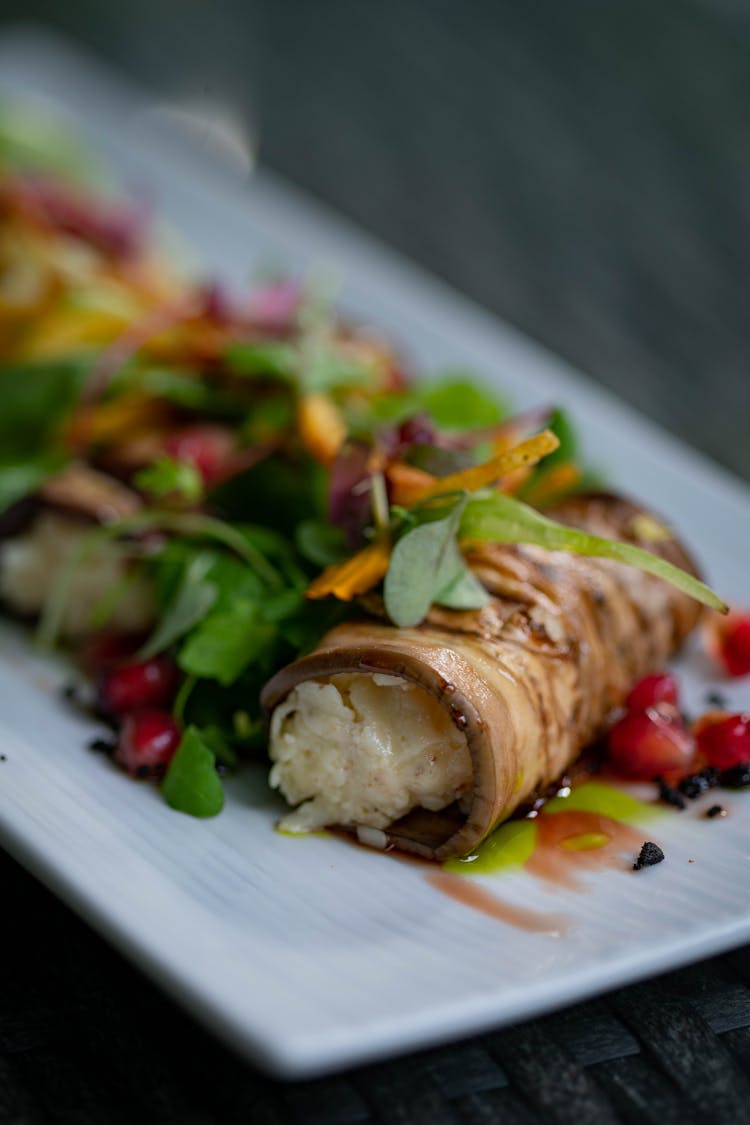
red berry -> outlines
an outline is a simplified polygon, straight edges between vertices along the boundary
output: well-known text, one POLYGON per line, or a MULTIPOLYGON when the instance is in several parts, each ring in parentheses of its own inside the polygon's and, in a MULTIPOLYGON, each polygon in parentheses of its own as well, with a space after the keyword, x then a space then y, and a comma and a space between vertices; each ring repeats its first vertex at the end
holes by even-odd
POLYGON ((632 777, 651 779, 659 775, 688 767, 693 755, 693 740, 678 715, 653 708, 643 711, 629 711, 609 731, 609 752, 612 763, 622 773, 632 777))
POLYGON ((221 426, 208 424, 196 425, 185 427, 169 435, 164 442, 164 451, 175 460, 192 465, 198 470, 206 485, 210 485, 219 479, 235 448, 235 440, 230 430, 221 426))
POLYGON ((124 633, 104 631, 93 634, 85 640, 78 654, 78 660, 83 670, 90 676, 101 676, 131 658, 144 642, 147 637, 141 633, 124 633))
POLYGON ((742 763, 750 762, 750 713, 729 715, 716 721, 711 721, 701 725, 697 733, 697 743, 699 751, 703 754, 709 764, 720 770, 729 769, 742 763))
POLYGON ((162 654, 146 661, 129 663, 114 669, 99 682, 99 703, 101 710, 109 714, 122 714, 148 707, 156 707, 168 704, 174 696, 179 682, 179 672, 170 656, 162 654))
POLYGON ((664 703, 677 706, 679 699, 679 691, 677 682, 674 676, 669 673, 657 673, 646 676, 635 684, 628 695, 626 701, 627 708, 636 711, 643 711, 664 703))
POLYGON ((721 630, 719 644, 720 658, 730 676, 738 677, 750 674, 750 615, 731 614, 721 630))
POLYGON ((180 742, 180 729, 170 713, 153 708, 127 715, 120 729, 117 746, 114 753, 114 760, 130 774, 138 778, 162 778, 180 742))

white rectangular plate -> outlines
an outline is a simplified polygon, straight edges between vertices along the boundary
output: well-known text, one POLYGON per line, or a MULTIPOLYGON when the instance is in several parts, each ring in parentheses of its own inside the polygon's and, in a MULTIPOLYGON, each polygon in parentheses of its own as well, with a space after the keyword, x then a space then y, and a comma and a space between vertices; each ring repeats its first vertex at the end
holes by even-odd
MULTIPOLYGON (((584 875, 585 893, 555 892, 522 872, 486 881, 507 901, 570 918, 565 936, 521 932, 443 897, 428 885, 421 871, 330 838, 288 839, 272 831, 278 807, 260 775, 250 771, 229 785, 228 807, 219 818, 205 823, 171 812, 150 787, 134 784, 84 747, 92 728, 65 708, 54 691, 65 675, 60 666, 34 656, 21 632, 6 627, 0 635, 0 832, 5 846, 139 965, 226 1039, 266 1068, 287 1076, 310 1075, 499 1026, 750 939, 750 904, 744 891, 750 847, 750 799, 739 795, 727 798, 733 814, 723 822, 708 822, 694 809, 658 825, 668 862, 639 876, 615 871, 584 875)), ((174 136, 159 131, 150 103, 56 41, 20 33, 0 41, 0 92, 51 107, 81 131, 125 184, 148 191, 161 215, 190 241, 206 271, 236 281, 269 260, 294 268, 335 263, 345 281, 342 300, 358 319, 380 326, 426 369, 469 367, 505 388, 518 406, 557 400, 571 408, 586 438, 587 454, 628 492, 646 498, 667 515, 699 554, 713 583, 728 599, 747 600, 747 559, 750 552, 750 490, 516 333, 265 172, 242 184, 174 136)), ((700 711, 711 673, 697 652, 685 662, 689 709, 700 711)), ((728 689, 734 705, 750 704, 750 686, 739 684, 728 689)))

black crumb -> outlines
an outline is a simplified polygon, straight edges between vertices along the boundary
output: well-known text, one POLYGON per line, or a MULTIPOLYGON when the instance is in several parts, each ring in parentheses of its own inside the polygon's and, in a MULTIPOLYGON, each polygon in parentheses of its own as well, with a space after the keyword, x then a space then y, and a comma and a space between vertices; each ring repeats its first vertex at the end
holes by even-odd
POLYGON ((116 743, 110 740, 102 738, 95 738, 88 743, 88 749, 95 752, 99 752, 111 755, 116 750, 116 743))
POLYGON ((0 761, 7 761, 7 755, 3 754, 0 754, 0 761))
POLYGON ((707 818, 712 818, 726 816, 726 810, 720 805, 717 804, 710 807, 705 814, 707 818))
POLYGON ((750 787, 750 762, 743 762, 729 769, 722 771, 720 775, 720 784, 724 787, 736 789, 750 787))
POLYGON ((700 773, 694 774, 682 779, 679 783, 678 787, 681 793, 692 800, 719 784, 719 775, 713 767, 709 767, 700 773))
POLYGON ((705 697, 707 704, 723 710, 727 709, 728 702, 725 696, 718 691, 714 690, 707 693, 705 697))
POLYGON ((656 844, 652 842, 645 842, 636 861, 633 865, 633 870, 639 870, 645 867, 654 865, 663 861, 665 857, 661 848, 656 844))
POLYGON ((661 778, 656 779, 659 786, 659 799, 663 802, 681 810, 686 809, 686 801, 684 796, 675 788, 669 785, 661 778))

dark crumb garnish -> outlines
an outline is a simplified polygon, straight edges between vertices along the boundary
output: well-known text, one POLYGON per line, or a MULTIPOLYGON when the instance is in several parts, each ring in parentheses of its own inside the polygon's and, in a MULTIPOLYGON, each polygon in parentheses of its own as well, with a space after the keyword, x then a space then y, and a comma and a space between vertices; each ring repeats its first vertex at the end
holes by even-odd
POLYGON ((88 749, 92 751, 111 755, 116 750, 116 743, 111 740, 103 738, 95 738, 88 743, 88 749))
POLYGON ((708 766, 698 775, 707 782, 707 788, 712 788, 717 787, 720 783, 720 775, 719 770, 712 766, 708 766))
POLYGON ((0 761, 7 761, 7 755, 3 754, 0 754, 0 761))
POLYGON ((743 762, 729 769, 722 771, 720 775, 720 784, 724 787, 736 789, 750 787, 750 762, 743 762))
POLYGON ((708 705, 724 710, 727 708, 728 702, 725 696, 718 691, 714 690, 707 693, 705 698, 708 705))
POLYGON ((717 804, 710 807, 706 812, 706 817, 712 819, 716 817, 721 817, 726 816, 726 810, 720 805, 717 804))
POLYGON ((686 801, 684 796, 675 788, 669 785, 662 778, 658 777, 655 780, 659 787, 659 799, 663 802, 681 810, 686 809, 686 801))
POLYGON ((717 771, 713 767, 709 767, 703 771, 689 776, 681 780, 678 787, 681 793, 690 799, 695 799, 710 789, 719 784, 719 776, 717 771))
POLYGON ((61 690, 62 697, 67 701, 77 701, 77 687, 73 684, 70 683, 63 686, 61 690))
POLYGON ((656 844, 652 842, 645 842, 642 847, 639 855, 632 868, 637 871, 645 867, 655 865, 663 861, 665 857, 661 848, 656 844))

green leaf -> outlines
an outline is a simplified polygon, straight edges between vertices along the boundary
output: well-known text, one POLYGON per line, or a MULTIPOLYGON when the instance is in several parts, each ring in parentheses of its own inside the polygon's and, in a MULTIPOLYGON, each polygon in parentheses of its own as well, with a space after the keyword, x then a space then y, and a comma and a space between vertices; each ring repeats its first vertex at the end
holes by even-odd
POLYGON ((0 369, 0 381, 2 385, 2 408, 0 412, 0 449, 5 459, 25 459, 37 452, 47 452, 55 440, 63 423, 71 412, 77 400, 90 365, 90 360, 60 360, 55 361, 22 363, 0 369))
POLYGON ((417 625, 422 621, 439 593, 446 590, 462 575, 465 564, 456 540, 456 536, 467 497, 463 496, 454 502, 447 515, 420 525, 401 537, 394 548, 384 583, 384 597, 386 612, 394 624, 403 627, 417 625))
POLYGON ((333 348, 322 348, 314 347, 306 355, 303 349, 299 366, 301 383, 306 393, 326 393, 341 387, 347 387, 370 382, 372 371, 369 365, 357 362, 350 358, 339 353, 333 348))
POLYGON ((184 733, 161 786, 163 796, 169 807, 196 817, 203 818, 215 816, 223 809, 224 795, 222 785, 215 768, 215 756, 198 728, 190 725, 184 733))
POLYGON ((180 584, 171 600, 166 607, 152 635, 139 652, 139 659, 148 659, 167 648, 201 621, 213 606, 218 596, 218 587, 206 577, 214 559, 210 552, 203 552, 196 555, 185 569, 180 584))
POLYGON ((225 354, 225 359, 229 368, 233 373, 245 376, 278 378, 290 381, 294 380, 298 355, 298 349, 292 344, 276 341, 267 341, 252 344, 238 343, 230 345, 225 354))
POLYGON ((36 491, 46 479, 61 469, 65 462, 65 456, 51 454, 28 459, 0 463, 0 514, 10 508, 13 504, 36 491))
POLYGON ((14 100, 0 104, 0 165, 8 165, 18 170, 52 172, 62 177, 77 179, 92 172, 91 155, 81 143, 76 130, 71 130, 60 118, 41 111, 38 106, 20 104, 14 100))
POLYGON ((258 605, 252 602, 236 601, 230 609, 211 612, 191 634, 183 645, 178 656, 178 664, 186 672, 194 676, 216 680, 225 687, 233 683, 249 664, 262 656, 272 642, 275 634, 274 625, 260 620, 258 605))
POLYGON ((560 443, 556 450, 546 456, 543 463, 546 469, 560 463, 579 460, 580 454, 579 442, 575 428, 569 414, 563 410, 558 408, 553 411, 547 427, 558 437, 560 443))
POLYGON ((229 741, 223 728, 215 724, 211 724, 201 728, 201 734, 204 742, 214 754, 217 762, 229 769, 236 769, 239 764, 239 758, 236 751, 229 741))
POLYGON ((479 581, 463 559, 463 570, 445 589, 439 592, 434 599, 435 603, 444 607, 459 610, 468 610, 481 609, 488 603, 490 596, 485 588, 479 581))
POLYGON ((340 561, 347 556, 344 534, 341 529, 317 520, 305 520, 297 526, 295 533, 295 543, 299 552, 304 558, 318 567, 325 567, 340 561))
POLYGON ((415 388, 423 409, 428 412, 437 426, 446 429, 468 429, 492 425, 500 420, 506 412, 505 405, 497 394, 480 385, 471 376, 457 375, 415 388))
POLYGON ((499 542, 532 544, 552 550, 566 551, 583 555, 606 558, 636 567, 663 579, 707 606, 726 613, 726 604, 703 583, 662 558, 629 543, 598 537, 554 521, 512 497, 498 493, 474 494, 466 506, 461 520, 460 531, 461 537, 499 542))
POLYGON ((156 498, 175 497, 183 500, 188 503, 195 503, 201 498, 203 491, 203 482, 200 472, 194 465, 165 456, 138 472, 133 479, 136 487, 156 498))
POLYGON ((223 390, 188 370, 151 366, 130 363, 125 365, 113 380, 112 389, 118 391, 137 391, 172 402, 193 411, 222 416, 239 414, 242 406, 223 390))

